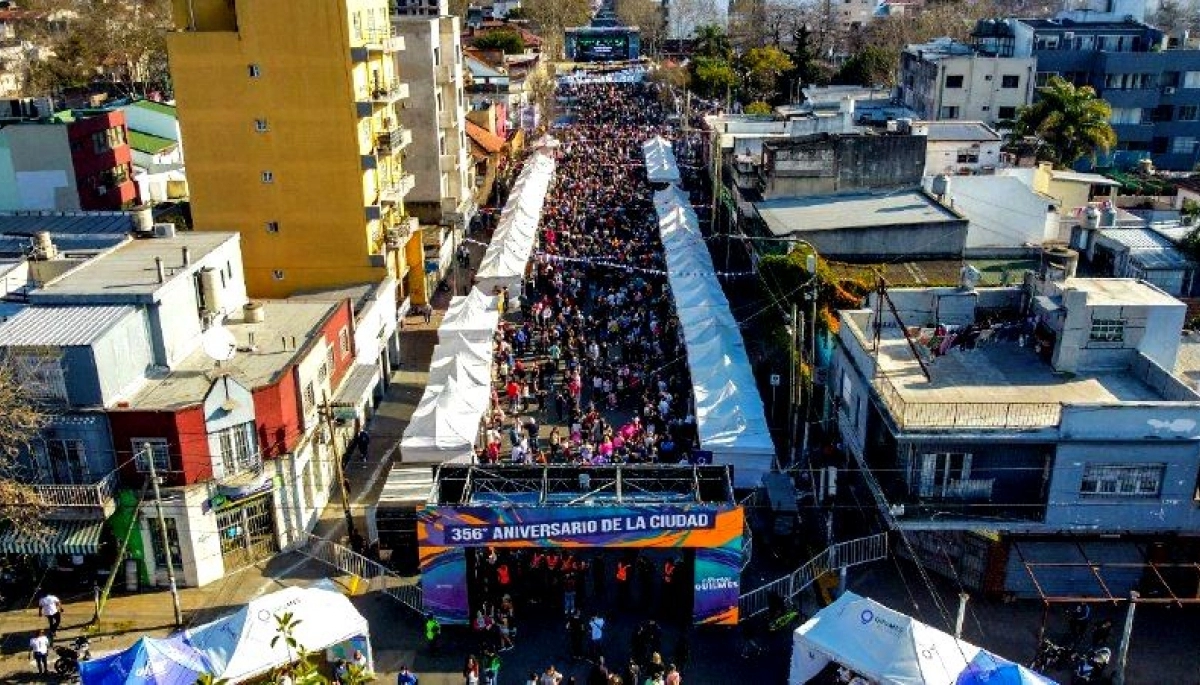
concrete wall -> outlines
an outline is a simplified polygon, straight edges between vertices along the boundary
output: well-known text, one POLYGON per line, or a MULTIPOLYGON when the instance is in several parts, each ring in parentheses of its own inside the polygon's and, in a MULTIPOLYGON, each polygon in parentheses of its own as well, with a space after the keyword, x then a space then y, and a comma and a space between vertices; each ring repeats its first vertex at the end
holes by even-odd
MULTIPOLYGON (((225 472, 220 441, 217 434, 221 431, 255 421, 256 415, 253 396, 249 389, 227 376, 226 376, 215 381, 210 388, 203 402, 203 411, 205 419, 205 429, 208 437, 209 453, 211 457, 213 478, 219 480, 231 474, 225 472)), ((251 451, 258 455, 257 431, 247 431, 253 438, 248 437, 251 451)))
MULTIPOLYGON (((157 295, 158 301, 150 310, 152 326, 158 347, 156 354, 157 363, 172 366, 182 361, 198 348, 203 327, 194 275, 207 266, 226 273, 223 303, 223 308, 226 315, 236 312, 247 302, 246 286, 238 240, 233 240, 222 245, 201 258, 193 259, 192 266, 168 281, 157 295)), ((224 316, 218 316, 217 321, 223 320, 224 316)))
MULTIPOLYGON (((225 573, 220 547, 220 533, 217 529, 215 514, 207 504, 210 494, 207 486, 201 485, 163 491, 163 518, 174 520, 180 543, 177 576, 177 584, 187 587, 199 587, 220 579, 225 573)), ((155 567, 151 535, 156 529, 149 521, 158 517, 153 503, 145 502, 140 509, 140 530, 146 555, 147 568, 156 585, 167 586, 166 567, 155 567)))
POLYGON ((927 176, 941 174, 977 173, 986 168, 996 168, 1000 163, 1001 141, 980 142, 966 141, 931 141, 927 145, 926 160, 924 174, 927 176), (978 162, 957 162, 958 151, 968 149, 978 154, 978 162))
POLYGON ((923 59, 905 52, 901 58, 901 100, 904 105, 914 110, 923 118, 941 120, 965 120, 982 121, 992 126, 1001 119, 1001 108, 1017 108, 1029 104, 1033 96, 1036 60, 1032 58, 1004 58, 973 55, 923 59), (946 88, 947 76, 962 76, 962 86, 957 88, 946 88), (1016 88, 1003 88, 1003 79, 1006 75, 1019 77, 1016 88), (956 107, 956 111, 952 116, 945 108, 956 107))
POLYGON ((1055 347, 1053 363, 1056 370, 1071 372, 1110 369, 1125 369, 1133 364, 1139 352, 1163 368, 1174 368, 1178 347, 1178 331, 1182 330, 1187 307, 1181 301, 1174 304, 1117 306, 1090 304, 1088 292, 1068 289, 1062 292, 1063 303, 1067 316, 1055 347), (1091 325, 1094 319, 1119 319, 1125 322, 1123 340, 1112 342, 1090 340, 1091 325))
POLYGON ((963 220, 916 224, 903 224, 834 230, 796 231, 792 233, 813 244, 821 255, 833 259, 871 261, 900 258, 907 259, 954 259, 962 257, 967 235, 967 222, 963 220))
MULTIPOLYGON (((1057 237, 1060 214, 1054 208, 1054 199, 1036 192, 1016 178, 1004 176, 968 176, 951 178, 946 201, 969 220, 966 250, 976 249, 1021 247, 1028 244, 1037 245, 1057 237)), ((932 192, 932 177, 927 177, 923 183, 927 191, 932 192)))
POLYGON ((901 135, 883 135, 841 136, 819 135, 808 138, 764 145, 763 181, 761 189, 764 199, 857 191, 865 189, 915 186, 920 184, 924 169, 927 139, 923 136, 901 135))
POLYGON ((65 125, 19 124, 0 128, 0 211, 25 210, 80 210, 81 206, 67 133, 65 125))
POLYGON ((404 110, 403 125, 413 131, 413 141, 406 151, 406 170, 414 174, 416 183, 405 200, 414 203, 439 202, 441 197, 440 184, 438 112, 435 105, 437 88, 435 73, 433 48, 440 45, 438 34, 438 19, 431 17, 405 17, 393 23, 397 31, 405 40, 405 52, 395 54, 398 69, 410 88, 410 101, 419 105, 404 110))
MULTIPOLYGON (((1155 443, 1145 441, 1123 443, 1099 442, 1059 444, 1052 476, 1045 523, 1051 528, 1138 532, 1194 531, 1200 524, 1200 510, 1194 502, 1200 453, 1195 442, 1155 443), (1079 492, 1087 464, 1110 465, 1165 464, 1160 496, 1126 496, 1084 495, 1079 492)), ((1104 418, 1115 418, 1115 414, 1107 413, 1104 418)))
POLYGON ((48 414, 40 436, 33 438, 29 451, 22 449, 17 464, 36 464, 36 471, 32 472, 37 482, 44 483, 60 482, 53 466, 49 462, 46 452, 44 438, 51 438, 57 440, 78 440, 83 444, 88 480, 96 482, 116 468, 116 457, 108 422, 103 412, 72 411, 48 414))

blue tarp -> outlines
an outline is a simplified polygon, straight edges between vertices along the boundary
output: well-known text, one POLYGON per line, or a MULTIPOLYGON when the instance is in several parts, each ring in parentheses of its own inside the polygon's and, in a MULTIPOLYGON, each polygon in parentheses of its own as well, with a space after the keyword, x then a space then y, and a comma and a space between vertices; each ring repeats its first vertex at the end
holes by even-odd
POLYGON ((1055 682, 1025 667, 997 656, 982 649, 972 660, 956 680, 956 685, 1056 685, 1055 682))
POLYGON ((211 667, 206 657, 198 651, 180 634, 166 639, 141 638, 129 648, 123 651, 81 663, 81 678, 83 685, 130 685, 134 684, 161 685, 193 685, 201 674, 211 672, 211 667))

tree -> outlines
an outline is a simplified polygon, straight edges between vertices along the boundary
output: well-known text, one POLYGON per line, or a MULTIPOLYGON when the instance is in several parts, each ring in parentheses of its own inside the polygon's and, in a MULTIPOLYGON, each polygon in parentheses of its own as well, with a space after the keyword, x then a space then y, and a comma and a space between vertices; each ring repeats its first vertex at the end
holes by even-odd
POLYGON ((153 90, 169 94, 170 84, 165 37, 171 25, 171 8, 169 0, 123 0, 115 3, 102 0, 35 0, 29 8, 52 13, 71 13, 65 32, 51 32, 47 25, 30 23, 21 37, 37 44, 49 46, 54 56, 43 62, 30 65, 29 76, 31 89, 53 93, 102 82, 125 97, 144 97, 153 90))
POLYGON ((1161 0, 1151 23, 1165 31, 1175 33, 1185 30, 1193 32, 1200 31, 1200 17, 1194 7, 1189 7, 1187 2, 1179 0, 1161 0))
POLYGON ((1039 139, 1038 158, 1050 161, 1061 167, 1069 167, 1082 158, 1088 156, 1094 157, 1098 150, 1108 151, 1116 142, 1116 135, 1109 123, 1111 108, 1107 102, 1099 98, 1091 86, 1079 87, 1055 75, 1045 87, 1038 88, 1039 101, 1019 111, 1014 132, 1018 136, 1031 136, 1039 139))
POLYGON ((662 4, 653 0, 620 0, 616 6, 616 14, 623 24, 630 27, 635 26, 639 28, 642 42, 645 47, 645 52, 650 55, 656 55, 662 41, 666 36, 666 20, 662 4))
POLYGON ((506 54, 521 54, 526 50, 526 45, 522 37, 517 31, 508 29, 499 29, 487 33, 474 39, 474 47, 485 50, 499 50, 506 54))
POLYGON ((896 63, 892 56, 881 48, 869 45, 845 62, 833 79, 835 83, 846 85, 858 85, 868 87, 891 84, 894 79, 896 63))
POLYGON ((592 14, 589 0, 526 0, 523 4, 524 13, 537 27, 543 42, 543 51, 552 59, 560 58, 562 52, 564 31, 567 28, 586 24, 592 14))
POLYGON ((786 76, 786 80, 790 82, 799 81, 799 86, 808 85, 828 85, 831 76, 830 70, 818 57, 813 51, 811 32, 807 25, 797 24, 793 30, 791 51, 786 51, 793 64, 792 72, 786 76))
POLYGON ((32 474, 28 472, 23 457, 29 455, 31 443, 47 419, 43 409, 32 400, 27 390, 19 380, 18 366, 25 364, 39 364, 38 358, 9 356, 0 360, 0 407, 5 408, 0 413, 0 523, 6 522, 16 528, 34 533, 40 532, 39 518, 41 513, 39 496, 29 485, 32 474))
POLYGON ((448 5, 448 11, 450 15, 459 17, 461 19, 465 22, 469 8, 471 4, 471 0, 449 0, 448 5))
POLYGON ((745 106, 744 113, 748 115, 763 116, 772 115, 774 109, 767 102, 761 101, 754 101, 745 106))
POLYGON ((698 58, 711 58, 721 60, 729 60, 732 55, 732 47, 726 32, 718 25, 712 24, 698 26, 695 31, 695 37, 693 41, 693 55, 698 58))
POLYGON ((779 82, 783 75, 793 70, 795 66, 789 57, 778 47, 770 46, 750 49, 740 58, 741 66, 746 76, 745 83, 746 96, 752 101, 770 102, 776 99, 779 93, 779 82))
POLYGON ((702 96, 711 98, 723 97, 740 83, 739 76, 730 63, 724 59, 708 57, 698 57, 691 62, 692 72, 692 82, 702 96))

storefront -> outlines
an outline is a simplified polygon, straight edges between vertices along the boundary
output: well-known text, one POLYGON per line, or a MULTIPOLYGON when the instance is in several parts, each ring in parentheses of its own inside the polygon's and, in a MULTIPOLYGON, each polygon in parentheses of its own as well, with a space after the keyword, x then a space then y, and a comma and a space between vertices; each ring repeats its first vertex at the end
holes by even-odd
POLYGON ((540 551, 562 550, 582 554, 606 549, 624 555, 641 550, 673 550, 676 556, 668 563, 691 572, 688 584, 680 577, 674 584, 691 603, 691 618, 694 625, 736 625, 743 552, 744 515, 733 498, 729 469, 721 466, 609 466, 492 467, 445 465, 439 469, 433 501, 418 514, 417 534, 425 609, 447 623, 466 623, 479 600, 468 577, 477 577, 478 549, 493 557, 496 551, 530 549, 540 551))

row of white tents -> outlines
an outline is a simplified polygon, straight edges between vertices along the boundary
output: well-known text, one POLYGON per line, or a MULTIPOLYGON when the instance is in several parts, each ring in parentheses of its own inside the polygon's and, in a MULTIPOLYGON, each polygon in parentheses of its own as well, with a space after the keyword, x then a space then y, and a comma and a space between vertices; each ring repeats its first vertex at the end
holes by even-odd
MULTIPOLYGON (((701 448, 713 452, 714 463, 734 465, 736 488, 756 487, 771 469, 775 452, 763 406, 738 324, 731 312, 687 194, 674 184, 654 194, 654 202, 667 265, 668 277, 684 337, 693 387, 697 428, 701 448)), ((678 178, 678 170, 669 141, 651 139, 644 148, 648 171, 654 154, 659 169, 675 169, 674 178, 678 178)))
POLYGON ((404 463, 470 462, 472 458, 482 418, 489 408, 492 395, 493 341, 502 314, 498 307, 498 296, 488 294, 507 287, 514 293, 519 289, 535 244, 545 199, 556 165, 553 149, 558 143, 549 137, 534 143, 535 148, 514 184, 477 273, 478 282, 468 295, 453 298, 438 330, 438 344, 433 351, 429 380, 402 438, 400 448, 404 463))

